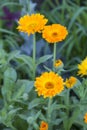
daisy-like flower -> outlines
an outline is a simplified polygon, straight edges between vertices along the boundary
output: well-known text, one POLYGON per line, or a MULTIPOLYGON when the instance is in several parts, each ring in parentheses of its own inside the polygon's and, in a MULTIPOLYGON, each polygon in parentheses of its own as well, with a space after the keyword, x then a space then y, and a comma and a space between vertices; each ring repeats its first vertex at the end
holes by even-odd
POLYGON ((64 85, 62 77, 53 72, 45 72, 39 77, 37 77, 34 86, 35 84, 36 91, 37 91, 39 96, 41 96, 41 94, 44 98, 48 97, 51 98, 56 95, 61 93, 64 89, 64 85))
POLYGON ((72 76, 68 79, 66 79, 65 84, 67 88, 71 88, 76 84, 77 80, 75 77, 72 76))
POLYGON ((47 123, 43 121, 42 121, 40 126, 40 130, 48 130, 48 123, 47 123))
POLYGON ((87 57, 79 64, 78 65, 78 70, 79 68, 78 75, 84 76, 85 75, 87 75, 87 57))
POLYGON ((63 62, 59 59, 60 60, 56 60, 54 64, 54 68, 55 67, 57 68, 63 66, 63 62))
POLYGON ((84 121, 87 125, 87 113, 85 113, 84 117, 84 121))
POLYGON ((65 29, 67 28, 59 24, 51 24, 53 25, 48 25, 44 27, 44 29, 42 33, 42 37, 48 42, 50 43, 54 43, 59 42, 65 39, 68 33, 67 29, 65 29))
POLYGON ((36 14, 28 15, 28 14, 23 16, 23 17, 20 18, 18 22, 19 26, 16 28, 21 32, 23 32, 29 34, 27 35, 34 34, 35 32, 39 32, 40 33, 43 29, 48 20, 45 18, 43 17, 45 16, 38 13, 36 14))

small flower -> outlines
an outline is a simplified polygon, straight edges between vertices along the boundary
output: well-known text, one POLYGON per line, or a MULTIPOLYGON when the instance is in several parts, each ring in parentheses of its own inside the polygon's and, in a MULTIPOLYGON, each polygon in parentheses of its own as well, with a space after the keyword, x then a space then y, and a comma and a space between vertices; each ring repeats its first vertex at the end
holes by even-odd
POLYGON ((65 84, 67 88, 72 88, 76 83, 77 79, 74 77, 72 76, 68 79, 66 79, 65 84))
POLYGON ((43 121, 42 121, 40 126, 40 130, 48 130, 48 123, 47 123, 43 121))
POLYGON ((87 113, 85 113, 84 117, 84 121, 87 125, 87 113))
POLYGON ((85 75, 87 75, 87 57, 79 64, 78 65, 78 70, 79 68, 78 75, 84 76, 85 75))
POLYGON ((34 14, 30 15, 26 14, 28 15, 25 15, 19 19, 18 24, 19 22, 19 26, 17 28, 20 32, 24 32, 29 34, 28 35, 36 33, 34 32, 39 32, 40 33, 43 29, 48 20, 44 18, 44 15, 42 15, 38 13, 39 14, 34 14))
POLYGON ((56 60, 54 64, 54 68, 55 66, 57 68, 62 66, 63 68, 63 62, 59 59, 60 60, 56 60))
POLYGON ((37 91, 39 96, 41 96, 41 94, 44 98, 48 97, 51 98, 57 94, 60 94, 64 89, 64 85, 62 77, 53 72, 44 72, 41 76, 36 78, 35 84, 34 84, 36 88, 36 92, 37 91))
POLYGON ((59 42, 65 39, 68 33, 67 29, 65 29, 67 28, 59 24, 53 24, 51 25, 45 26, 43 32, 42 31, 42 36, 47 42, 52 43, 59 42))

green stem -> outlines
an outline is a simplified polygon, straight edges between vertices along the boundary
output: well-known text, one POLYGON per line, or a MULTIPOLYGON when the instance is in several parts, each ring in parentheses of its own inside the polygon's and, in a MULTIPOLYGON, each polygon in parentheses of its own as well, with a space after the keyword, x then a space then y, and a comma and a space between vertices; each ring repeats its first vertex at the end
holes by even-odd
POLYGON ((53 54, 53 67, 54 69, 54 64, 56 60, 56 43, 54 43, 54 47, 53 54))
POLYGON ((52 108, 51 110, 52 99, 50 98, 49 98, 48 104, 47 117, 49 128, 49 130, 52 130, 51 119, 52 108))
POLYGON ((34 33, 33 36, 33 62, 34 66, 33 71, 33 80, 35 78, 36 70, 36 38, 34 33))
MULTIPOLYGON (((70 102, 69 99, 70 93, 70 89, 68 89, 67 92, 66 99, 67 111, 66 110, 67 114, 67 118, 69 119, 69 113, 70 109, 69 111, 70 107, 69 109, 70 102)), ((70 130, 68 125, 69 125, 67 121, 67 126, 66 130, 70 130)))

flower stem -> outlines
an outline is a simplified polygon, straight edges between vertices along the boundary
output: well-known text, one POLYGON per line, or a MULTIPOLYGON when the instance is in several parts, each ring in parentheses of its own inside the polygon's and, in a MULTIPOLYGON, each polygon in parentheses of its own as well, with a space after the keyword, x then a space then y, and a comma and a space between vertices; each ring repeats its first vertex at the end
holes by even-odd
POLYGON ((33 80, 35 78, 36 70, 36 37, 34 33, 33 36, 33 62, 34 66, 33 71, 33 80))
MULTIPOLYGON (((70 102, 69 99, 70 93, 70 89, 67 90, 66 101, 67 109, 66 114, 67 112, 67 117, 69 120, 69 110, 70 112, 69 108, 70 110, 69 106, 70 102)), ((67 126, 66 130, 70 130, 69 127, 69 125, 67 121, 67 126)))
POLYGON ((53 67, 54 69, 54 64, 56 60, 56 43, 54 43, 53 55, 53 67))
POLYGON ((47 117, 48 122, 49 126, 49 130, 52 130, 51 119, 52 108, 51 110, 52 99, 50 97, 48 103, 48 104, 47 117))

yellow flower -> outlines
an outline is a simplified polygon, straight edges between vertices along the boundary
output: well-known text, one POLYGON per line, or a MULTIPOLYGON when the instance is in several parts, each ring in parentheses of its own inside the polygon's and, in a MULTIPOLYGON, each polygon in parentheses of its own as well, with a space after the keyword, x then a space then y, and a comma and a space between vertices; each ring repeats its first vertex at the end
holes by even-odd
POLYGON ((57 67, 63 66, 63 62, 59 59, 60 60, 56 60, 54 64, 54 67, 59 68, 57 67))
POLYGON ((42 31, 42 36, 47 42, 52 43, 59 42, 65 39, 68 33, 67 29, 65 29, 67 28, 59 24, 53 24, 51 25, 45 26, 43 32, 42 31))
POLYGON ((41 96, 41 94, 44 98, 48 97, 51 98, 57 94, 60 94, 64 89, 64 85, 62 77, 58 75, 53 72, 44 72, 41 76, 36 78, 35 84, 34 84, 36 88, 36 92, 37 91, 39 96, 41 96))
POLYGON ((85 113, 84 117, 84 121, 87 125, 87 113, 85 113))
POLYGON ((68 79, 66 79, 65 84, 67 88, 72 88, 76 83, 77 79, 74 77, 72 76, 68 79))
POLYGON ((42 121, 40 126, 40 130, 48 130, 48 124, 46 122, 42 121))
POLYGON ((84 76, 85 75, 87 75, 87 57, 79 64, 78 65, 78 70, 79 68, 78 75, 84 76))
POLYGON ((40 33, 43 29, 48 20, 44 18, 44 15, 42 15, 38 13, 37 14, 27 15, 29 14, 25 15, 19 19, 18 24, 19 22, 19 26, 17 28, 20 32, 24 32, 28 34, 28 35, 33 34, 36 32, 39 32, 40 33))

